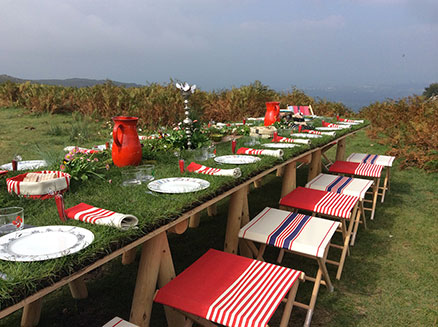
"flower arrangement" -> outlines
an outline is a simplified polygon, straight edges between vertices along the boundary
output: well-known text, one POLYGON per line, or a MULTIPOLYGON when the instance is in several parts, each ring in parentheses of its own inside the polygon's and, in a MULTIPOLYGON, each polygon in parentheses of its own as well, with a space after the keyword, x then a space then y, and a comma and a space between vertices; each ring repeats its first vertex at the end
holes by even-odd
POLYGON ((110 167, 112 161, 110 152, 108 150, 104 151, 96 151, 90 152, 82 151, 77 147, 76 147, 65 155, 63 162, 60 166, 60 170, 70 174, 73 179, 79 181, 85 181, 92 177, 104 178, 104 174, 110 167))

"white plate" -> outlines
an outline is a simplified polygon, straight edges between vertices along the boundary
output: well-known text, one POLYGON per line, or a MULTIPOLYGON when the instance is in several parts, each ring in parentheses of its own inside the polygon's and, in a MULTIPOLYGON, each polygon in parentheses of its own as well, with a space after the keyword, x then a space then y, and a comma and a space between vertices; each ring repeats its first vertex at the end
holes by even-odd
POLYGON ((224 155, 226 156, 221 156, 214 158, 215 161, 222 164, 248 164, 256 162, 261 160, 260 158, 248 155, 224 155))
POLYGON ((61 257, 77 252, 91 244, 94 239, 94 234, 87 229, 73 226, 44 226, 25 229, 5 235, 0 238, 0 259, 11 261, 41 261, 61 257))
POLYGON ((199 191, 208 188, 211 184, 207 181, 202 179, 196 178, 188 178, 174 177, 172 178, 166 178, 153 181, 148 184, 148 187, 151 191, 163 193, 186 193, 199 191))
POLYGON ((300 144, 281 143, 280 143, 267 143, 262 145, 263 147, 272 148, 292 148, 298 146, 300 146, 300 144))
MULTIPOLYGON (((27 161, 18 161, 17 164, 17 170, 27 170, 36 169, 47 166, 48 165, 46 161, 44 160, 31 160, 27 161)), ((0 165, 0 169, 2 169, 12 171, 12 163, 8 163, 1 166, 0 165)))

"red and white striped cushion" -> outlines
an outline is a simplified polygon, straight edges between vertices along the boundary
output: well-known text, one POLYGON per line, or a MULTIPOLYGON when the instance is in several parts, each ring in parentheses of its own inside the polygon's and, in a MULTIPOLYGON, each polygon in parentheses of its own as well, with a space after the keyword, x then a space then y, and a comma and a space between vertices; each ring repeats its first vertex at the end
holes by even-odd
POLYGON ((364 198, 367 191, 372 186, 373 182, 372 180, 356 178, 341 177, 341 176, 326 174, 320 174, 304 186, 307 188, 315 189, 332 192, 345 194, 359 197, 360 199, 364 198))
POLYGON ((359 153, 352 153, 346 160, 346 161, 351 162, 362 163, 366 163, 391 167, 395 158, 396 157, 391 156, 379 155, 375 155, 359 153))
POLYGON ((210 249, 209 251, 165 286, 159 290, 155 298, 156 302, 178 309, 226 326, 235 327, 247 326, 262 327, 266 326, 270 318, 289 290, 302 272, 275 265, 210 249))
POLYGON ((261 243, 267 244, 312 256, 322 257, 327 246, 330 240, 340 223, 338 222, 277 209, 267 207, 239 231, 239 237, 261 243))
POLYGON ((280 205, 288 207, 300 209, 326 215, 349 219, 351 215, 351 212, 359 199, 358 197, 348 195, 329 192, 301 187, 298 187, 280 200, 280 205))
POLYGON ((380 178, 381 176, 382 170, 384 166, 380 165, 362 163, 358 163, 345 161, 337 161, 329 167, 329 172, 336 173, 354 175, 367 177, 371 177, 380 178))

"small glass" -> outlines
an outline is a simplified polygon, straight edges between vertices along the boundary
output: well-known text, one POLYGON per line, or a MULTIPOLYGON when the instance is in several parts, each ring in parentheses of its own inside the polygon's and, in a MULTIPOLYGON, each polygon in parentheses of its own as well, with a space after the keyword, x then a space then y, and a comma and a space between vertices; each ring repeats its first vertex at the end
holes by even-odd
POLYGON ((252 147, 260 144, 258 137, 252 136, 244 136, 243 141, 244 139, 244 145, 248 147, 252 147))
POLYGON ((208 149, 208 158, 215 158, 216 156, 216 146, 213 144, 209 146, 208 149))
POLYGON ((197 149, 193 150, 195 151, 194 157, 195 161, 205 161, 209 159, 209 154, 207 146, 202 148, 197 149))
POLYGON ((137 176, 137 170, 135 169, 127 169, 129 170, 124 170, 120 173, 122 173, 122 186, 129 186, 140 185, 141 183, 137 176))
POLYGON ((7 234, 22 229, 24 224, 24 209, 20 207, 9 207, 5 208, 0 208, 0 235, 7 234))
POLYGON ((156 165, 148 164, 147 165, 143 165, 139 166, 136 168, 137 174, 137 179, 140 180, 141 183, 146 183, 151 181, 154 180, 155 166, 156 165))

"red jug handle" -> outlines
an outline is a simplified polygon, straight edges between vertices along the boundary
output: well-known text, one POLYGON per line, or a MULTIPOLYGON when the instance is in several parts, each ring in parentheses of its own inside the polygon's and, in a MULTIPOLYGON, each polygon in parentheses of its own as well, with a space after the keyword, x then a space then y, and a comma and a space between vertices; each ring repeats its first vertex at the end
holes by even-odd
POLYGON ((120 147, 123 145, 121 144, 123 141, 123 126, 121 125, 119 125, 116 130, 114 137, 114 141, 118 147, 120 147), (122 137, 120 141, 119 140, 119 136, 118 138, 119 133, 120 135, 119 130, 122 132, 122 137))

